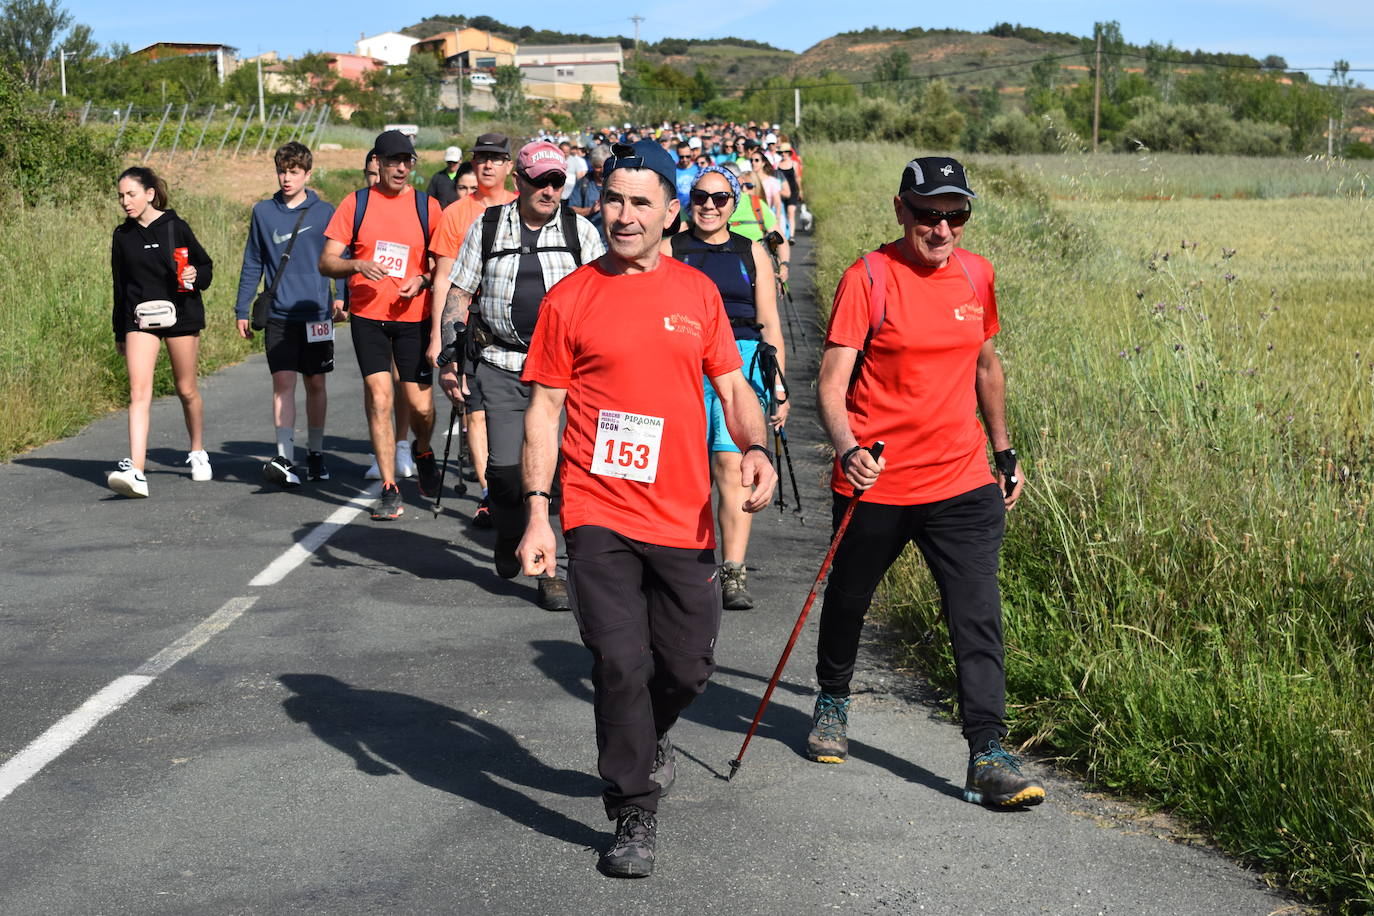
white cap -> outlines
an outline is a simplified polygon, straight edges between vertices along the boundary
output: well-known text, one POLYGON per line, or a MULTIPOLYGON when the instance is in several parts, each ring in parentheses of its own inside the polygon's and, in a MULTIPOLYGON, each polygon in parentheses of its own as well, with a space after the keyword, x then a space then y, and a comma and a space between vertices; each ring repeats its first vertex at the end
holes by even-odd
POLYGON ((699 137, 693 136, 688 139, 687 144, 691 149, 699 149, 702 147, 702 143, 699 137))
POLYGON ((449 146, 445 152, 445 162, 462 162, 462 152, 459 146, 449 146))
POLYGON ((770 132, 765 136, 764 141, 764 145, 770 145, 775 144, 778 142, 776 134, 770 132))

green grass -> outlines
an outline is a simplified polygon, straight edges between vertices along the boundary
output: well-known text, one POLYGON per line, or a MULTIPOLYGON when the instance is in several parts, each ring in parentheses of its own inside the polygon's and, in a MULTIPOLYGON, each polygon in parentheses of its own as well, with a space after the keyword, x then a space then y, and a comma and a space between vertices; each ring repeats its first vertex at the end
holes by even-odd
MULTIPOLYGON (((11 207, 0 223, 0 245, 10 252, 22 252, 0 279, 0 321, 7 330, 0 340, 0 461, 76 431, 106 411, 128 405, 128 384, 123 360, 115 350, 111 325, 111 287, 109 259, 111 232, 123 217, 110 197, 78 207, 11 207)), ((201 337, 200 368, 202 375, 245 357, 253 345, 241 340, 234 329, 233 309, 248 209, 219 201, 177 195, 171 203, 186 218, 215 262, 215 280, 205 297, 207 328, 201 337)), ((170 394, 175 390, 165 353, 158 362, 155 395, 170 394)))
MULTIPOLYGON (((1010 519, 1003 557, 1009 700, 1015 738, 1044 753, 1060 755, 1099 784, 1155 803, 1205 828, 1222 847, 1341 913, 1374 910, 1374 697, 1368 675, 1374 656, 1374 574, 1369 512, 1374 496, 1374 395, 1366 272, 1374 256, 1374 212, 1349 168, 1299 162, 1155 158, 1143 180, 1122 170, 1120 156, 974 160, 968 174, 981 196, 963 243, 996 264, 1012 434, 1027 466, 1028 493, 1010 519), (1265 200, 1199 200, 1263 178, 1265 200), (1175 200, 1141 200, 1143 187, 1174 188, 1175 200)), ((857 252, 898 235, 889 200, 909 149, 848 144, 808 147, 808 192, 818 218, 820 296, 825 302, 857 252)), ((952 684, 952 668, 936 595, 919 559, 907 555, 886 580, 883 613, 906 633, 907 647, 942 684, 952 684)))

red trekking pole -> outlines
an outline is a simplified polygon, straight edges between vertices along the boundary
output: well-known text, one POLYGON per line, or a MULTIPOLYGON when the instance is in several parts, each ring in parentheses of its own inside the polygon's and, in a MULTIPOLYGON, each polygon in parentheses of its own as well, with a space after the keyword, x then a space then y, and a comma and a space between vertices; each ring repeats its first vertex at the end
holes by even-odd
MULTIPOLYGON (((821 585, 828 571, 856 507, 864 492, 858 490, 851 499, 832 539, 819 571, 773 674, 736 758, 729 761, 730 771, 726 781, 731 780, 738 771, 747 748, 758 727, 778 681, 798 638, 821 585)), ((881 456, 884 446, 883 441, 877 441, 869 451, 875 461, 881 456)))

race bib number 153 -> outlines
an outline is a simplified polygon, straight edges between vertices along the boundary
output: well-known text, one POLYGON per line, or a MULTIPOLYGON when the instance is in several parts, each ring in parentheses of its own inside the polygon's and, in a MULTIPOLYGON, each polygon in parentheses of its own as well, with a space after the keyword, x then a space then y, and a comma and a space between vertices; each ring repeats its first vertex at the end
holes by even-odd
POLYGON ((649 483, 654 483, 660 454, 664 420, 660 418, 616 411, 601 410, 599 416, 591 469, 591 473, 649 483))

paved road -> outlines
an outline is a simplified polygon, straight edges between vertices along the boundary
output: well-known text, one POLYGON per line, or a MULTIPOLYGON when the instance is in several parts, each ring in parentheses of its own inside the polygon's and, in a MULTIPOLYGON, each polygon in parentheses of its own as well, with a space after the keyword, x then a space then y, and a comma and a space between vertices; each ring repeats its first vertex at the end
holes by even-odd
POLYGON ((436 521, 410 485, 404 519, 383 526, 356 515, 367 451, 358 380, 345 345, 331 384, 333 481, 285 494, 262 487, 257 474, 270 442, 269 381, 260 356, 204 382, 215 482, 194 485, 186 474, 178 404, 169 398, 154 404, 148 501, 122 501, 103 488, 103 473, 126 451, 123 413, 0 468, 0 489, 9 520, 0 541, 0 824, 0 914, 551 913, 1070 913, 1269 914, 1287 905, 1250 874, 1212 853, 1103 824, 1102 805, 1050 774, 1050 801, 1032 812, 991 813, 959 799, 965 751, 956 727, 910 697, 918 687, 869 652, 861 662, 850 763, 818 767, 801 757, 813 690, 814 621, 809 625, 738 778, 722 779, 812 580, 827 538, 812 392, 800 391, 792 445, 809 526, 771 509, 758 520, 752 562, 758 610, 725 616, 715 680, 678 727, 679 781, 661 811, 658 874, 644 882, 613 881, 594 872, 595 855, 611 836, 598 799, 587 656, 569 616, 538 611, 528 582, 503 582, 489 568, 490 535, 467 526, 474 500, 458 500, 436 521), (35 752, 65 741, 75 742, 43 767, 35 752), (332 536, 292 568, 291 545, 315 543, 332 536))

